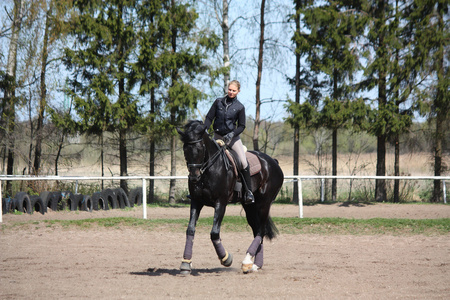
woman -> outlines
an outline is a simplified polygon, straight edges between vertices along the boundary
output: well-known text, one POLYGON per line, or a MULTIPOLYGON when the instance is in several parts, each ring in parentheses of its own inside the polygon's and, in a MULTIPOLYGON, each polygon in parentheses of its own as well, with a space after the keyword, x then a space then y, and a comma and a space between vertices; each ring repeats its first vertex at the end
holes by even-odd
POLYGON ((227 96, 215 100, 206 117, 205 122, 205 129, 209 128, 213 122, 214 136, 215 139, 221 139, 236 152, 241 163, 241 172, 244 181, 244 185, 247 190, 244 199, 245 204, 254 203, 254 197, 252 193, 251 180, 249 166, 245 154, 244 147, 240 138, 240 134, 244 131, 246 122, 245 107, 238 101, 237 96, 240 91, 240 84, 238 80, 233 80, 228 85, 228 89, 227 96))

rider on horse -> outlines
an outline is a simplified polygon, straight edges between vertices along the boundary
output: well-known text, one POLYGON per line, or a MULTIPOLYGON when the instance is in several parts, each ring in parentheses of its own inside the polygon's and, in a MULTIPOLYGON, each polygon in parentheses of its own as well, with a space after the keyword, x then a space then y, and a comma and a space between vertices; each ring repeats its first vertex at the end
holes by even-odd
POLYGON ((235 151, 238 156, 241 163, 240 168, 244 183, 244 186, 247 190, 244 199, 245 204, 254 203, 254 197, 252 193, 252 188, 250 170, 246 157, 244 147, 240 138, 240 135, 244 130, 246 126, 246 119, 245 108, 241 102, 237 98, 237 96, 240 91, 240 84, 238 80, 233 80, 228 85, 228 91, 226 96, 215 100, 208 113, 205 120, 205 129, 209 128, 213 122, 214 136, 215 139, 222 139, 231 149, 235 151))

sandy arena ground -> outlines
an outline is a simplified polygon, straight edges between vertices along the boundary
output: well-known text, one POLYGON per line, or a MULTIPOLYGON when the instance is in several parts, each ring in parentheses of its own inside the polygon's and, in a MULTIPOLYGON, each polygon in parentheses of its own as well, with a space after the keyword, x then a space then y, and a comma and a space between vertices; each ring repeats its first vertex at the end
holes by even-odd
MULTIPOLYGON (((89 213, 85 212, 54 212, 43 215, 3 215, 3 224, 9 227, 0 232, 0 299, 236 299, 240 298, 273 299, 450 299, 450 236, 332 235, 296 235, 282 234, 274 240, 265 242, 265 266, 260 272, 243 275, 240 269, 240 264, 251 241, 251 232, 222 232, 222 240, 226 249, 234 255, 233 265, 229 268, 222 267, 216 256, 207 230, 198 230, 194 246, 194 270, 190 276, 179 276, 179 268, 186 234, 167 228, 151 231, 142 227, 111 228, 97 227, 88 229, 66 228, 56 225, 49 227, 38 221, 49 219, 81 219, 123 216, 142 218, 142 207, 128 211, 116 210, 89 213), (16 228, 9 226, 31 220, 36 222, 16 228)), ((381 218, 406 218, 417 219, 450 218, 450 205, 406 205, 384 204, 353 206, 334 205, 304 206, 304 217, 381 218)), ((188 218, 188 208, 148 208, 148 218, 188 218)), ((272 216, 281 217, 299 217, 298 206, 287 205, 273 205, 272 216)), ((226 215, 244 215, 240 206, 229 206, 226 215)), ((212 216, 212 209, 205 208, 201 217, 212 216)))

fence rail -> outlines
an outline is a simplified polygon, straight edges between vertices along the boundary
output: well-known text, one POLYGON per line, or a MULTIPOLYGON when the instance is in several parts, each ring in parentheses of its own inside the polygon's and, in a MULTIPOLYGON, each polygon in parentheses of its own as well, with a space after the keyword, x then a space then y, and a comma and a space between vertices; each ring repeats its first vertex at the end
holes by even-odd
MULTIPOLYGON (((96 176, 32 176, 24 175, 20 176, 14 175, 0 175, 0 199, 2 199, 2 181, 74 181, 97 180, 142 180, 142 195, 143 219, 147 219, 147 197, 146 192, 147 180, 170 180, 172 179, 187 180, 189 176, 110 176, 108 177, 96 176)), ((302 180, 306 180, 321 179, 323 187, 323 181, 327 179, 362 179, 375 180, 379 179, 394 180, 441 180, 443 184, 444 203, 447 203, 446 198, 446 181, 450 181, 450 176, 349 176, 315 175, 299 175, 297 176, 285 176, 285 181, 288 180, 297 184, 298 188, 299 210, 299 218, 303 218, 302 180)), ((3 210, 2 206, 0 206, 0 223, 2 222, 3 210)), ((324 195, 322 191, 320 195, 324 195)))

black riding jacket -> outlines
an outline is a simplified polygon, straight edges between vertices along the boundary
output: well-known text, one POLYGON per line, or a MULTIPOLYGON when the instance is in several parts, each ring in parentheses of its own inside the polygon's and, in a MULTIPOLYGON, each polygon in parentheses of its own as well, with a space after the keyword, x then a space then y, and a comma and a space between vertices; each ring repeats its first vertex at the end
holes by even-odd
POLYGON ((236 137, 243 132, 246 126, 245 113, 245 108, 242 103, 238 101, 237 97, 231 99, 226 96, 225 97, 216 99, 206 116, 205 124, 208 129, 214 120, 213 128, 216 133, 223 136, 233 131, 236 137))

